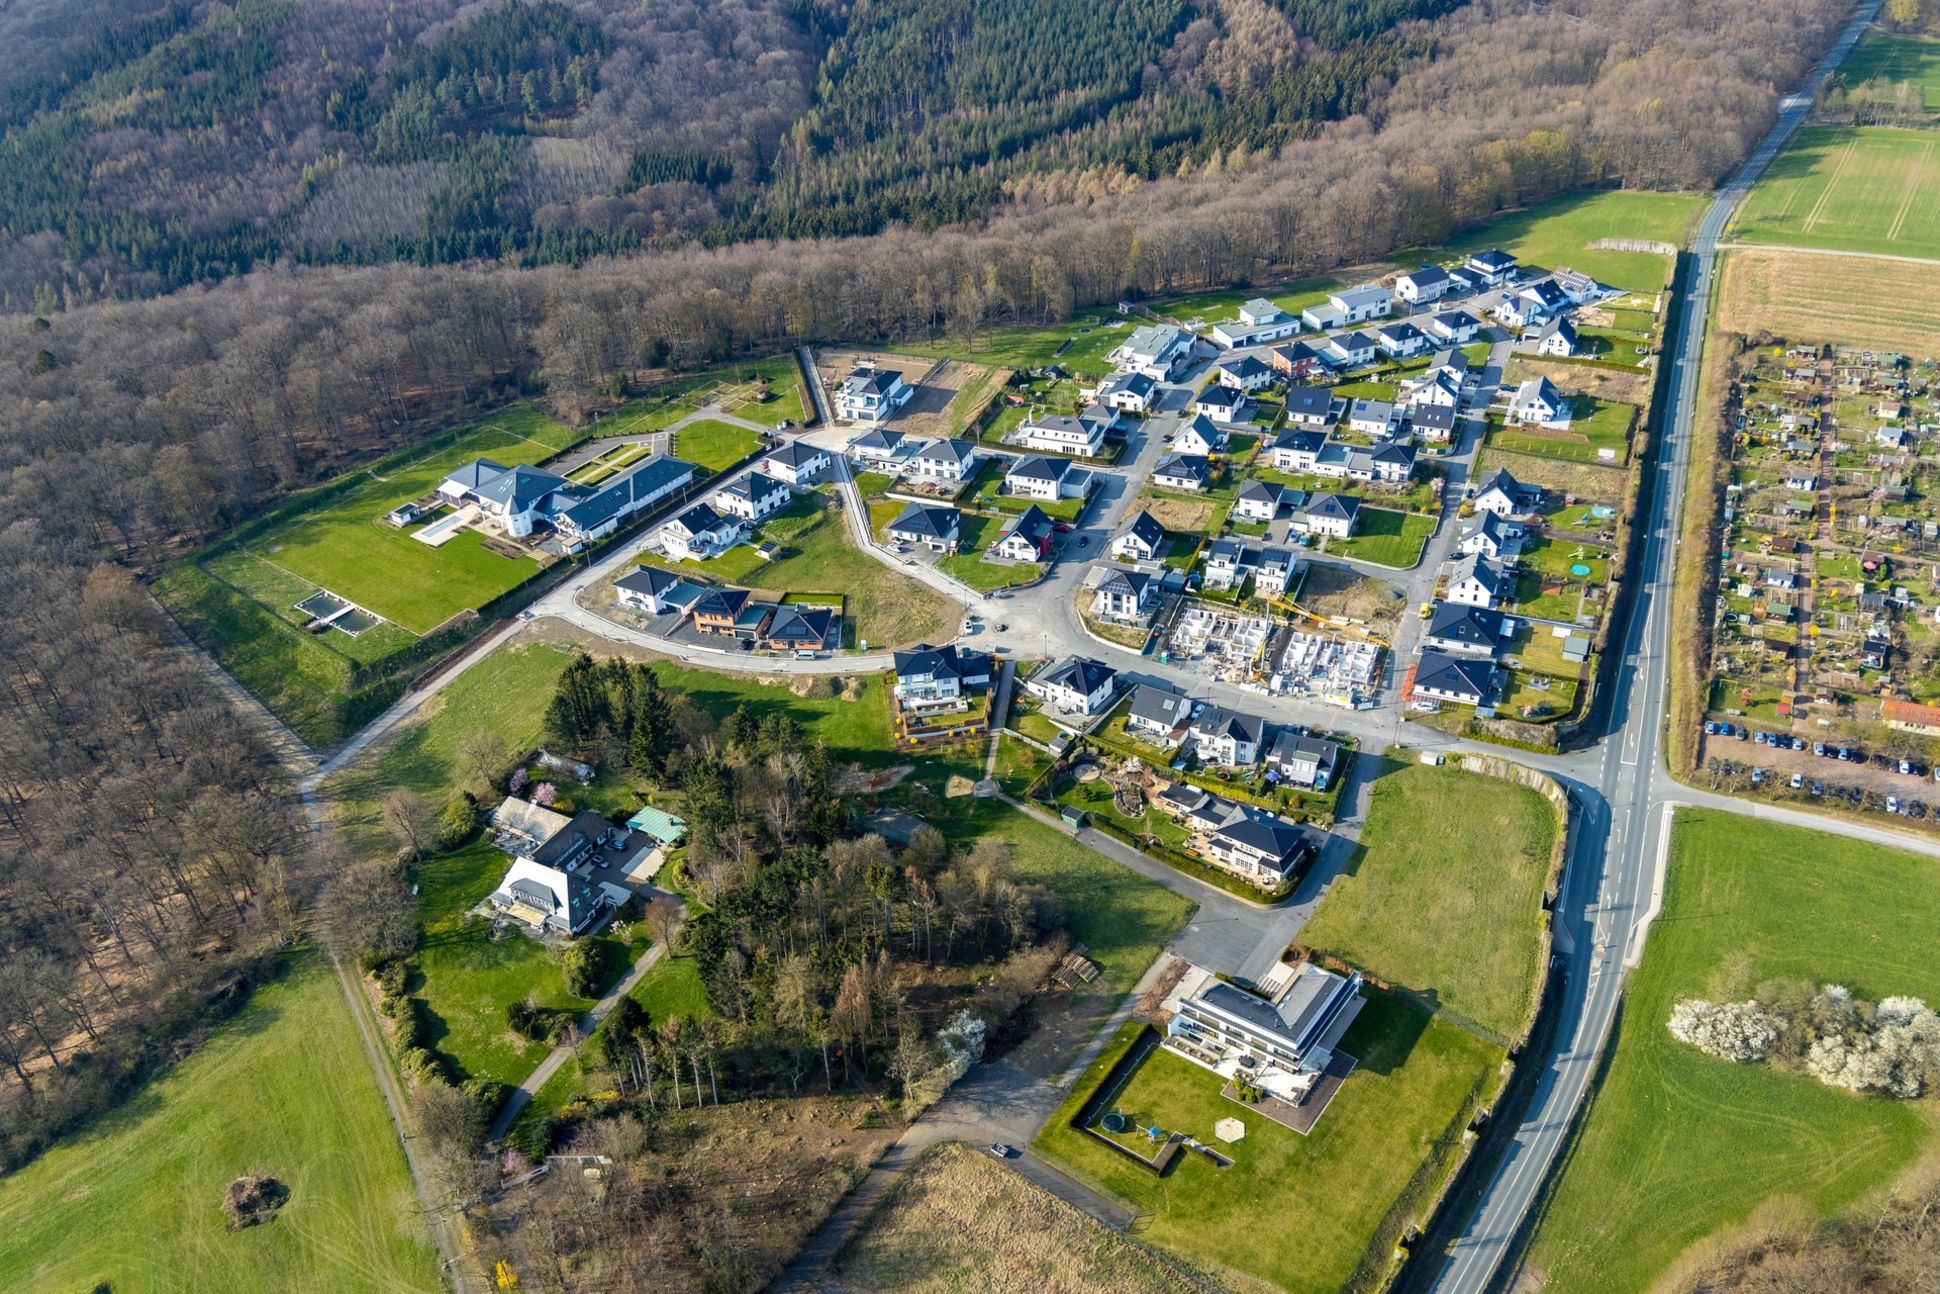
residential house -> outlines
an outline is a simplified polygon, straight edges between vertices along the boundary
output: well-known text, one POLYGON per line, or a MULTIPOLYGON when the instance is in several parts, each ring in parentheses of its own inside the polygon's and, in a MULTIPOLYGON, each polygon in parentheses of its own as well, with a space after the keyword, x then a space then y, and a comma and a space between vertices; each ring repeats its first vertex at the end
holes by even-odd
POLYGON ((1252 768, 1260 761, 1265 729, 1265 721, 1256 716, 1230 711, 1208 704, 1198 709, 1190 723, 1189 732, 1193 743, 1192 752, 1204 764, 1238 768, 1252 768))
POLYGON ((1515 479, 1506 468, 1496 468, 1483 478, 1471 501, 1475 511, 1493 513, 1504 518, 1520 515, 1527 511, 1531 497, 1531 491, 1515 479))
POLYGON ((652 615, 686 612, 704 591, 702 587, 658 567, 640 565, 633 571, 615 581, 616 600, 622 605, 652 615))
POLYGON ((1148 512, 1142 509, 1130 519, 1125 527, 1112 541, 1110 549, 1113 556, 1125 561, 1156 561, 1168 546, 1164 527, 1148 512))
POLYGON ((1364 333, 1355 331, 1333 337, 1326 344, 1324 352, 1331 364, 1340 368, 1356 368, 1374 363, 1376 351, 1376 343, 1364 333))
POLYGON ((1570 421, 1570 406, 1568 401, 1545 376, 1523 380, 1511 400, 1507 418, 1513 423, 1566 429, 1570 421))
POLYGON ((1403 321, 1384 325, 1376 331, 1377 346, 1388 356, 1399 359, 1411 357, 1430 347, 1430 338, 1412 323, 1403 321))
POLYGON ((1035 451, 1085 457, 1096 457, 1102 454, 1108 424, 1092 419, 1078 418, 1055 414, 1040 414, 1023 422, 1012 436, 1013 442, 1035 451))
POLYGON ((921 546, 934 552, 951 553, 956 551, 959 541, 959 518, 955 508, 908 503, 886 529, 886 535, 893 541, 921 546))
POLYGON ((1108 704, 1117 685, 1117 675, 1109 666, 1088 657, 1070 656, 1057 663, 1041 669, 1024 684, 1024 690, 1048 706, 1065 713, 1088 715, 1097 713, 1108 704))
POLYGON ((1249 478, 1241 484, 1231 511, 1233 517, 1246 521, 1271 521, 1277 514, 1282 504, 1283 487, 1276 483, 1249 478))
POLYGON ((693 629, 700 634, 710 636, 751 637, 765 620, 771 604, 753 601, 751 593, 745 589, 729 587, 706 588, 701 596, 689 607, 689 621, 693 629))
POLYGON ((1442 313, 1435 316, 1424 326, 1424 330, 1441 341, 1453 345, 1464 345, 1474 340, 1481 327, 1480 321, 1466 311, 1457 310, 1442 313))
POLYGON ((1306 1100, 1334 1063, 1335 1050, 1362 1007, 1360 973, 1341 975, 1302 961, 1279 993, 1269 1000, 1222 981, 1195 966, 1188 975, 1189 990, 1181 993, 1176 1010, 1166 1025, 1165 1047, 1229 1081, 1250 1083, 1277 1100, 1294 1106, 1306 1100))
POLYGON ((1099 618, 1119 624, 1142 626, 1148 623, 1159 599, 1159 581, 1156 576, 1144 572, 1116 567, 1098 567, 1094 573, 1102 576, 1094 588, 1092 613, 1099 618))
POLYGON ((1429 445, 1445 446, 1453 443, 1457 434, 1458 414, 1455 408, 1443 405, 1425 405, 1413 407, 1408 416, 1408 427, 1416 441, 1429 445))
POLYGON ((880 424, 891 416, 914 395, 914 388, 904 381, 901 373, 865 363, 856 365, 838 388, 835 397, 836 416, 846 420, 880 424))
POLYGON ((1215 371, 1218 383, 1247 393, 1256 393, 1270 386, 1276 378, 1273 368, 1256 357, 1249 355, 1221 363, 1215 371))
POLYGON ((1543 324, 1537 335, 1534 349, 1540 355, 1558 358, 1569 358, 1578 354, 1579 342, 1575 327, 1567 316, 1559 315, 1551 318, 1543 324))
POLYGON ((1464 263, 1448 269, 1451 282, 1451 293, 1475 293, 1483 290, 1491 285, 1486 274, 1464 263))
POLYGON ((1191 408, 1196 417, 1223 423, 1236 423, 1249 421, 1256 406, 1254 402, 1244 391, 1214 382, 1201 390, 1194 398, 1191 408))
POLYGON ((1455 561, 1447 580, 1445 597, 1448 601, 1474 607, 1490 608, 1510 589, 1510 579, 1505 567, 1493 560, 1475 553, 1460 555, 1455 561))
POLYGON ((1465 266, 1481 276, 1483 282, 1490 286, 1500 284, 1515 273, 1517 258, 1499 249, 1488 249, 1469 256, 1465 266))
POLYGON ((1449 370, 1443 369, 1401 386, 1402 405, 1412 410, 1427 407, 1439 407, 1455 410, 1461 408, 1464 392, 1461 377, 1449 370))
POLYGON ((1485 659, 1453 656, 1430 650, 1422 653, 1415 671, 1413 691, 1416 696, 1441 701, 1451 701, 1481 707, 1490 705, 1495 694, 1498 672, 1493 662, 1485 659))
POLYGON ((1552 278, 1572 305, 1583 305, 1610 295, 1611 291, 1589 276, 1568 268, 1557 269, 1552 278))
POLYGON ((1518 550, 1523 533, 1523 526, 1492 511, 1479 511, 1463 525, 1456 548, 1460 554, 1477 554, 1495 560, 1501 560, 1518 550))
POLYGON ((905 709, 928 711, 964 709, 974 691, 990 686, 993 663, 988 655, 949 644, 937 647, 924 644, 907 651, 895 652, 893 658, 894 681, 893 694, 905 709))
POLYGON ((1254 298, 1239 307, 1237 320, 1215 324, 1210 330, 1210 338, 1220 345, 1235 349, 1267 344, 1296 334, 1301 329, 1301 321, 1270 301, 1262 298, 1254 298))
POLYGON ((1157 382, 1145 373, 1129 372, 1114 375, 1099 385, 1094 398, 1109 408, 1125 412, 1144 413, 1149 410, 1158 388, 1157 382))
POLYGON ((1195 345, 1193 337, 1182 329, 1170 325, 1150 324, 1136 329, 1127 340, 1109 353, 1106 360, 1122 371, 1140 373, 1157 381, 1173 381, 1191 361, 1195 345))
POLYGON ((1388 316, 1392 308, 1392 294, 1385 288, 1373 282, 1331 293, 1326 304, 1309 307, 1302 312, 1302 319, 1308 327, 1322 331, 1356 324, 1388 316))
POLYGON ((1786 472, 1782 478, 1782 483, 1785 489, 1801 492, 1815 492, 1818 487, 1818 479, 1816 473, 1807 468, 1794 467, 1786 472))
POLYGON ((1190 842, 1204 857, 1264 886, 1285 882, 1315 850, 1311 840, 1299 828, 1268 812, 1243 805, 1228 805, 1222 823, 1207 834, 1194 836, 1190 842))
POLYGON ((1431 604, 1431 613, 1422 639, 1424 647, 1450 655, 1493 658, 1508 645, 1516 629, 1516 621, 1503 613, 1486 608, 1439 600, 1431 604))
POLYGON ((505 916, 542 933, 578 936, 596 927, 602 916, 623 906, 631 894, 620 886, 600 879, 586 867, 572 870, 517 856, 488 900, 494 909, 505 916))
POLYGON ((1215 424, 1207 415, 1200 414, 1188 422, 1175 434, 1171 443, 1171 452, 1178 454, 1209 455, 1224 451, 1228 443, 1229 433, 1215 424))
POLYGON ((1293 383, 1302 383, 1314 380, 1327 370, 1327 360, 1319 349, 1305 342, 1297 342, 1274 348, 1266 357, 1269 365, 1277 374, 1293 383))
POLYGON ((1285 406, 1288 427, 1322 429, 1335 425, 1343 410, 1343 402, 1337 399, 1327 387, 1297 386, 1286 391, 1285 406))
POLYGON ((561 508, 549 517, 553 529, 567 540, 568 551, 576 551, 579 543, 596 540, 616 530, 621 522, 653 507, 693 484, 695 467, 664 455, 656 455, 597 486, 574 486, 571 492, 558 491, 551 500, 561 508))
POLYGON ((761 470, 771 476, 797 487, 808 485, 832 468, 832 458, 826 450, 799 440, 791 440, 770 449, 761 462, 761 470))
POLYGON ((1451 280, 1446 270, 1436 266, 1422 265, 1399 276, 1396 282, 1395 295, 1411 305, 1420 306, 1439 300, 1450 290, 1451 280))
POLYGON ((990 551, 998 557, 1021 562, 1038 562, 1048 560, 1057 533, 1056 523, 1034 504, 1009 522, 990 551))
POLYGON ((1391 440, 1370 448, 1349 445, 1330 440, 1317 453, 1309 470, 1312 475, 1394 485, 1402 485, 1411 478, 1418 456, 1414 447, 1398 440, 1391 440))
POLYGON ((697 504, 662 525, 658 533, 658 548, 668 557, 677 560, 707 561, 746 541, 749 535, 747 524, 740 518, 722 514, 706 504, 697 504))
POLYGON ((1226 590, 1240 587, 1248 576, 1257 566, 1260 559, 1260 549, 1233 539, 1217 539, 1207 546, 1203 575, 1203 586, 1210 590, 1226 590))
POLYGON ((1331 785, 1340 763, 1341 746, 1336 742, 1288 727, 1279 734, 1266 756, 1267 768, 1283 782, 1317 791, 1325 791, 1331 785))
POLYGON ((893 475, 900 475, 908 461, 920 451, 924 442, 893 429, 878 427, 850 441, 848 445, 848 456, 860 467, 893 475))
POLYGON ((840 645, 839 614, 835 607, 815 604, 783 603, 774 606, 767 620, 757 632, 756 643, 765 649, 789 652, 820 652, 840 645))
POLYGON ((1354 398, 1349 405, 1347 417, 1348 428, 1355 433, 1383 439, 1393 435, 1399 424, 1399 415, 1395 405, 1389 402, 1363 398, 1354 398))
POLYGON ((947 438, 929 443, 909 460, 908 473, 915 480, 944 485, 959 484, 973 475, 981 454, 977 446, 972 442, 958 438, 947 438))
POLYGON ((1492 312, 1505 323, 1513 327, 1524 328, 1538 325, 1568 307, 1568 300, 1552 280, 1544 279, 1505 294, 1492 312))
POLYGON ((1212 477, 1210 461, 1203 455, 1172 453, 1163 458, 1154 468, 1151 479, 1156 488, 1196 493, 1205 491, 1212 477))
POLYGON ((713 505, 722 512, 749 522, 757 522, 786 506, 793 498, 793 492, 787 484, 758 471, 751 471, 735 479, 715 492, 712 499, 713 505))
POLYGON ((1125 725, 1127 734, 1135 739, 1168 751, 1176 750, 1188 736, 1194 703, 1188 697, 1155 685, 1139 684, 1134 689, 1127 708, 1125 725))
POLYGON ((1328 443, 1328 438, 1323 432, 1315 430, 1290 430, 1283 433, 1274 440, 1269 451, 1269 458, 1273 468, 1280 471, 1305 473, 1311 470, 1319 454, 1328 443))
POLYGON ((1357 523, 1360 504, 1359 498, 1328 493, 1315 493, 1308 498, 1303 508, 1294 515, 1293 529, 1302 533, 1343 538, 1351 536, 1357 523))
POLYGON ((597 486, 574 484, 551 472, 529 465, 505 466, 480 457, 443 478, 436 492, 451 502, 476 505, 481 515, 495 521, 509 537, 523 538, 544 526, 575 542, 596 539, 616 529, 621 521, 667 498, 692 482, 694 466, 658 453, 597 486))
POLYGON ((1263 597, 1278 597, 1284 594, 1298 570, 1298 561, 1293 551, 1285 548, 1268 547, 1260 550, 1258 567, 1255 572, 1255 595, 1263 597))
POLYGON ((1006 470, 1003 488, 1007 495, 1054 503, 1063 498, 1083 496, 1089 486, 1091 474, 1066 459, 1034 456, 1013 460, 1006 470))

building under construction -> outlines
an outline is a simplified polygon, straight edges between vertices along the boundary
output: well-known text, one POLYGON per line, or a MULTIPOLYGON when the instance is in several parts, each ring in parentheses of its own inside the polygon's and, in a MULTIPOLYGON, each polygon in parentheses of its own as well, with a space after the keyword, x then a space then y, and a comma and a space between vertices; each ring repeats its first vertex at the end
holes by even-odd
POLYGON ((1319 699, 1348 708, 1359 708, 1372 703, 1378 684, 1383 649, 1378 643, 1331 633, 1311 633, 1289 630, 1277 658, 1277 666, 1267 685, 1276 693, 1319 699))

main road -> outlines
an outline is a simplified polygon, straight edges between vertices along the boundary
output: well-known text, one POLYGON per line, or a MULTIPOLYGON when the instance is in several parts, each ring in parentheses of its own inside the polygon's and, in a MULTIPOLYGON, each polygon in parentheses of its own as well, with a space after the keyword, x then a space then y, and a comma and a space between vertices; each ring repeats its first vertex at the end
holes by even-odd
POLYGON ((1668 688, 1670 599, 1675 567, 1675 540, 1695 422, 1710 294, 1716 274, 1718 243, 1740 202, 1805 116, 1828 76, 1841 63, 1880 8, 1879 0, 1861 6, 1799 92, 1785 101, 1771 130, 1707 209, 1695 236, 1685 290, 1676 302, 1678 343, 1668 388, 1668 439, 1657 457, 1649 523, 1639 570, 1647 576, 1631 608, 1610 708, 1611 726, 1592 755, 1592 783, 1574 785, 1580 841, 1603 837, 1600 871, 1572 865, 1558 917, 1558 948, 1570 948, 1555 1051, 1545 1062, 1531 1105, 1434 1283, 1445 1294, 1482 1294, 1493 1286, 1559 1154, 1590 1084, 1616 1015, 1626 969, 1641 956, 1643 936, 1661 901, 1662 874, 1673 802, 1700 798, 1677 787, 1661 766, 1663 723, 1668 688))

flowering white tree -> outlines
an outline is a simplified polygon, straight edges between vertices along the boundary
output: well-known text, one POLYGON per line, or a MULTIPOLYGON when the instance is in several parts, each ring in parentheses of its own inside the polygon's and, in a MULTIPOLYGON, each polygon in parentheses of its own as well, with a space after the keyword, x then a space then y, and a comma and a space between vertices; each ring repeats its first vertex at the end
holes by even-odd
POLYGON ((1675 1004, 1668 1025, 1672 1036, 1711 1055, 1736 1062, 1750 1062, 1764 1059, 1778 1040, 1787 1022, 1783 1015, 1755 1002, 1717 1003, 1702 999, 1686 999, 1675 1004))
POLYGON ((1912 1100, 1940 1086, 1940 1016, 1917 997, 1891 996, 1874 1006, 1855 1000, 1843 985, 1824 985, 1797 1016, 1755 1001, 1722 1004, 1699 999, 1682 1000, 1674 1007, 1667 1027, 1674 1037, 1712 1055, 1737 1062, 1768 1058, 1779 1041, 1789 1035, 1794 1045, 1783 1054, 1803 1057, 1803 1070, 1827 1085, 1912 1100))

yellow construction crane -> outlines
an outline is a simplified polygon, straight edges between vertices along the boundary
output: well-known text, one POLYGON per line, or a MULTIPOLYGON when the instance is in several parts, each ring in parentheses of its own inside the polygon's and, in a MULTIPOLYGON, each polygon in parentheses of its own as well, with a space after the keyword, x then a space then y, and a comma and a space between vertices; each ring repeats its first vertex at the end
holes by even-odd
POLYGON ((1267 599, 1269 606, 1294 618, 1307 621, 1325 630, 1339 633, 1385 648, 1390 645, 1385 638, 1369 630, 1309 611, 1285 595, 1267 599))

